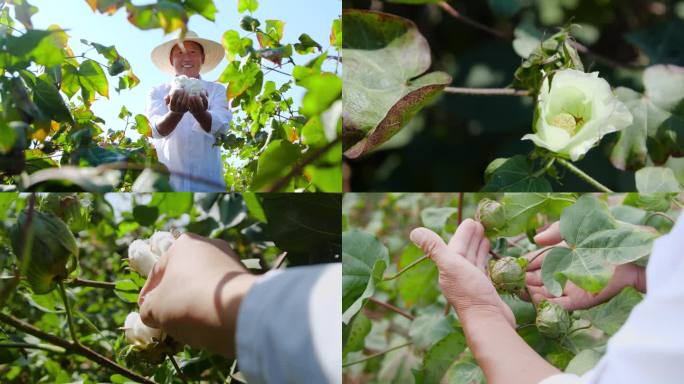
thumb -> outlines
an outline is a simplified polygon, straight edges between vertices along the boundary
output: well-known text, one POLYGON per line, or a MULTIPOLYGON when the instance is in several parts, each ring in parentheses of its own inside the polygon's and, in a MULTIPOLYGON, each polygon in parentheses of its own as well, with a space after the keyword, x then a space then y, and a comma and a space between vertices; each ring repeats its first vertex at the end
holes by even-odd
POLYGON ((142 322, 149 327, 159 329, 161 329, 161 325, 154 311, 155 305, 155 300, 154 295, 151 295, 152 291, 148 293, 148 297, 144 300, 141 306, 139 311, 142 322))
POLYGON ((440 236, 427 228, 419 227, 410 232, 410 238, 413 243, 422 249, 424 253, 434 261, 440 269, 446 263, 448 255, 448 250, 447 246, 440 236))

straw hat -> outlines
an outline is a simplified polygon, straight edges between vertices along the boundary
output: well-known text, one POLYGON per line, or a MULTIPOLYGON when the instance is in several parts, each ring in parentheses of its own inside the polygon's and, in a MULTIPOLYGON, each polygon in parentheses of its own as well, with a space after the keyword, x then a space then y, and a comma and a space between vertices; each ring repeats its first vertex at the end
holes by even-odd
MULTIPOLYGON (((222 45, 214 41, 198 37, 195 32, 188 30, 183 41, 192 41, 200 44, 203 48, 205 56, 205 60, 201 68, 200 73, 205 73, 210 71, 216 67, 221 61, 225 55, 225 51, 222 45)), ((177 38, 173 38, 159 45, 152 50, 151 58, 156 67, 165 72, 175 76, 175 70, 170 61, 170 55, 172 48, 180 42, 177 38)))

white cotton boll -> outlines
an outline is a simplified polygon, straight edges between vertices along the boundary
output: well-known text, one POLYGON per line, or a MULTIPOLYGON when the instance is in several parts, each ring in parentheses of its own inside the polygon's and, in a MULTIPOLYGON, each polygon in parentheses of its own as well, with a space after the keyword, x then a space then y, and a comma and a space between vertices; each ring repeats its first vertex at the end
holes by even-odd
POLYGON ((144 348, 153 343, 155 338, 161 342, 165 336, 161 330, 149 327, 142 322, 140 315, 136 312, 131 312, 126 318, 123 329, 124 329, 125 335, 127 342, 136 346, 144 348))
POLYGON ((175 239, 171 232, 163 231, 158 231, 153 234, 149 239, 150 243, 150 248, 153 253, 159 257, 170 248, 173 243, 175 239))
POLYGON ((173 82, 172 92, 177 89, 182 89, 191 96, 198 96, 204 92, 204 87, 201 80, 188 77, 184 75, 181 75, 174 78, 174 84, 173 82))
POLYGON ((136 239, 129 245, 128 252, 129 264, 133 270, 134 270, 142 276, 147 277, 159 258, 159 256, 152 251, 148 240, 136 239))

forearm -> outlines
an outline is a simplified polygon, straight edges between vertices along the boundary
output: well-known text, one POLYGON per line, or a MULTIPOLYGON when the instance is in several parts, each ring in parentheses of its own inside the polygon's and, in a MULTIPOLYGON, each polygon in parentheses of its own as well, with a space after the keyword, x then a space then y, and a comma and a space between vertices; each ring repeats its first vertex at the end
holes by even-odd
POLYGON ((204 111, 193 115, 202 128, 205 132, 210 133, 211 131, 212 122, 212 118, 211 114, 207 111, 204 111))
POLYGON ((162 136, 166 136, 173 132, 173 131, 181 120, 184 114, 177 112, 170 111, 165 115, 158 121, 156 126, 158 131, 162 136))
POLYGON ((530 384, 537 383, 550 376, 561 372, 547 362, 524 341, 498 311, 490 310, 472 310, 467 313, 459 314, 467 340, 469 346, 475 358, 482 369, 489 384, 530 384))

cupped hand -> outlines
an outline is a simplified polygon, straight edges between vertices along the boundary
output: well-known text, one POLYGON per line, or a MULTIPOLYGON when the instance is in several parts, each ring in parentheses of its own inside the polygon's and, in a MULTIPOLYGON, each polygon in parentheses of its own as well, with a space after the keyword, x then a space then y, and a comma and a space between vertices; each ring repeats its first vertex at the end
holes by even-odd
POLYGON ((434 232, 426 228, 418 228, 413 230, 410 235, 411 240, 425 252, 435 263, 439 270, 439 284, 444 295, 457 312, 461 321, 466 321, 471 314, 484 311, 497 313, 504 317, 515 328, 515 318, 510 308, 502 300, 486 274, 485 267, 490 248, 489 242, 484 235, 484 229, 481 224, 471 219, 466 219, 458 227, 456 231, 447 244, 434 232))
POLYGON ((186 113, 189 109, 189 101, 190 97, 184 90, 180 89, 175 89, 171 94, 167 96, 168 100, 167 104, 170 111, 177 113, 186 113))
POLYGON ((197 348, 201 348, 230 357, 235 356, 235 331, 240 303, 256 278, 247 271, 235 253, 225 241, 205 238, 194 234, 184 234, 179 237, 169 249, 157 262, 139 296, 140 314, 143 322, 150 327, 162 329, 175 339, 197 348))
POLYGON ((189 99, 189 110, 192 114, 196 114, 204 112, 208 109, 208 98, 207 93, 203 92, 196 96, 191 96, 189 99))
MULTIPOLYGON (((525 257, 531 260, 526 273, 526 284, 534 302, 538 303, 544 300, 559 304, 568 310, 584 309, 592 307, 608 300, 617 294, 626 286, 638 286, 639 275, 644 269, 631 263, 617 266, 610 282, 602 291, 594 295, 584 290, 571 282, 567 281, 560 297, 555 297, 544 286, 541 275, 541 268, 545 257, 550 247, 568 247, 561 237, 559 222, 555 222, 545 230, 536 235, 534 239, 537 244, 546 248, 529 253, 525 257)), ((522 299, 530 300, 525 293, 522 299)))

